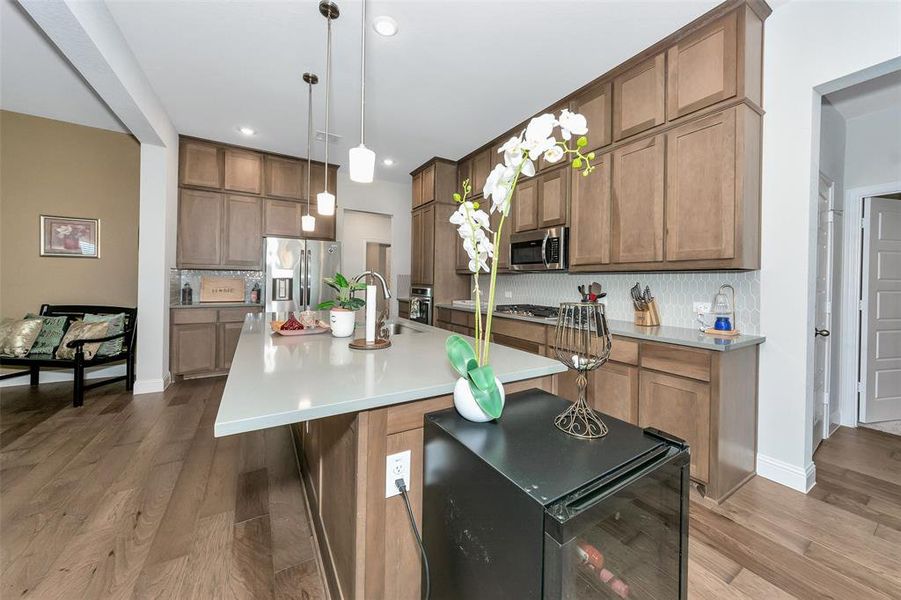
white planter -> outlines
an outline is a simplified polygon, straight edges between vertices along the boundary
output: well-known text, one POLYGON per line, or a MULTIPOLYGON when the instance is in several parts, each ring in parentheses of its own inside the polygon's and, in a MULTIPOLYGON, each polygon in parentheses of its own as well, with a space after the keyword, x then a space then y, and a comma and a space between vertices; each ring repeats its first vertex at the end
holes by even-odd
POLYGON ((343 309, 332 309, 330 312, 330 325, 333 337, 349 337, 353 335, 355 324, 355 320, 356 312, 343 309))
MULTIPOLYGON (((475 400, 471 392, 468 379, 462 377, 457 380, 454 390, 454 405, 459 414, 466 419, 475 422, 485 422, 493 420, 491 416, 487 415, 481 408, 475 400)), ((499 380, 495 377, 495 381, 500 393, 501 404, 503 408, 505 400, 505 394, 503 386, 499 380)))

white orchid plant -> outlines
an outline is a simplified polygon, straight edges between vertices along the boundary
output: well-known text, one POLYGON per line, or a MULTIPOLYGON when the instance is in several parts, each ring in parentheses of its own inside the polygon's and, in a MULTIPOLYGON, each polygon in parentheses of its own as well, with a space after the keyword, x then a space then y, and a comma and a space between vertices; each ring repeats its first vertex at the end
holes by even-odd
POLYGON ((582 153, 588 145, 586 117, 563 108, 558 117, 550 112, 533 118, 523 132, 510 138, 498 151, 504 159, 491 170, 483 189, 483 201, 490 201, 490 214, 500 214, 495 230, 491 230, 490 216, 477 201, 471 199, 471 184, 469 180, 464 181, 462 191, 454 194, 454 199, 460 206, 451 216, 449 221, 456 226, 469 260, 469 270, 472 274, 475 310, 475 348, 460 336, 452 335, 447 339, 446 348, 451 363, 461 376, 468 379, 470 388, 476 401, 485 413, 494 418, 499 417, 503 407, 492 370, 489 365, 491 326, 494 307, 497 272, 497 254, 503 228, 510 213, 514 193, 520 178, 534 176, 537 172, 535 162, 540 156, 550 163, 557 163, 567 158, 573 168, 586 177, 594 170, 595 152, 582 153), (479 283, 480 273, 490 273, 487 308, 483 325, 481 310, 482 293, 479 283))

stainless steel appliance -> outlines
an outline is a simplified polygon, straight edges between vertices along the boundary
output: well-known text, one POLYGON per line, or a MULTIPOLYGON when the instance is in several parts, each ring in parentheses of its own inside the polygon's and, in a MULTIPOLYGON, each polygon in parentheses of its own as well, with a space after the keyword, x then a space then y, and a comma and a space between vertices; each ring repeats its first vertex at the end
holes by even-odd
POLYGON ((506 305, 496 305, 495 312, 499 313, 538 318, 556 320, 558 315, 559 309, 555 307, 526 304, 510 304, 506 305))
POLYGON ((332 276, 341 270, 341 246, 339 242, 318 241, 288 238, 267 237, 265 241, 265 262, 266 266, 265 299, 266 312, 283 313, 291 311, 302 311, 309 307, 313 309, 321 302, 335 298, 335 292, 323 283, 323 278, 332 276))
POLYGON ((571 403, 539 389, 508 395, 503 417, 494 423, 474 423, 461 418, 453 408, 425 415, 422 514, 423 540, 429 563, 432 600, 597 600, 674 600, 687 598, 689 449, 683 442, 653 429, 643 429, 603 414, 608 430, 606 437, 592 440, 577 439, 555 428, 554 417, 571 403))
POLYGON ((432 287, 423 287, 411 286, 410 311, 410 319, 422 323, 432 325, 432 314, 433 310, 432 301, 432 287))
POLYGON ((539 230, 512 234, 510 244, 510 262, 512 270, 521 271, 539 271, 566 270, 568 265, 567 227, 555 227, 539 230))

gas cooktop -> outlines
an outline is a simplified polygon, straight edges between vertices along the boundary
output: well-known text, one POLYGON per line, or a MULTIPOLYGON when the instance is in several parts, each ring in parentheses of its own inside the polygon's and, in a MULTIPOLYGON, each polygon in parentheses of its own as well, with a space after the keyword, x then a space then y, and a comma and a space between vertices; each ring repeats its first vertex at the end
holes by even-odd
POLYGON ((526 304, 512 304, 508 305, 497 305, 495 310, 499 313, 510 314, 514 315, 550 319, 556 319, 558 315, 558 308, 554 307, 526 304))

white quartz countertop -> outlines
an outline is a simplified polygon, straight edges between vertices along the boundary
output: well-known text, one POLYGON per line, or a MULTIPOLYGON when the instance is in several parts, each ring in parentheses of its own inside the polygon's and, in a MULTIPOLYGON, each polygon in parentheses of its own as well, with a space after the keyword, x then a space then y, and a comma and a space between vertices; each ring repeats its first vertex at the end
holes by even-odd
MULTIPOLYGON (((612 319, 608 319, 608 327, 613 335, 648 341, 686 346, 715 351, 728 351, 761 344, 767 339, 763 336, 741 334, 734 337, 721 337, 708 335, 694 328, 687 328, 670 326, 644 327, 636 325, 632 322, 612 319)), ((556 325, 557 318, 539 318, 494 312, 494 317, 521 320, 552 326, 556 325)), ((447 303, 439 303, 435 307, 475 313, 474 307, 458 305, 447 303)))
MULTIPOLYGON (((448 361, 444 350, 448 331, 402 319, 397 320, 410 330, 391 337, 392 346, 388 349, 367 351, 349 349, 348 344, 352 338, 335 338, 328 334, 288 337, 272 333, 265 313, 246 317, 228 377, 214 427, 214 435, 218 437, 397 404, 452 393, 457 376, 448 361)), ((566 367, 554 360, 492 343, 490 363, 499 379, 504 383, 540 377, 565 371, 566 367)), ((358 328, 356 337, 362 337, 362 329, 358 328)))

